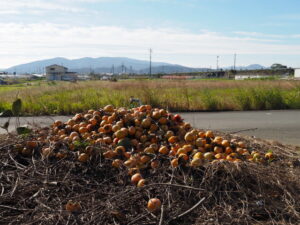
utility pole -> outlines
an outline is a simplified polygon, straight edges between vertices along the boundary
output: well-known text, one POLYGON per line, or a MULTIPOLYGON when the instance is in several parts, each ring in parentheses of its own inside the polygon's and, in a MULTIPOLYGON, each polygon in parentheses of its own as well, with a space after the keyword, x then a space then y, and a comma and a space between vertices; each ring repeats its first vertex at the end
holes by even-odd
POLYGON ((216 68, 218 72, 219 69, 219 56, 217 56, 216 68))
POLYGON ((152 50, 150 47, 150 64, 149 73, 151 79, 152 73, 152 50))
POLYGON ((121 74, 125 73, 124 72, 124 63, 122 63, 121 68, 121 74))
POLYGON ((234 68, 232 69, 236 70, 236 52, 234 55, 234 68))

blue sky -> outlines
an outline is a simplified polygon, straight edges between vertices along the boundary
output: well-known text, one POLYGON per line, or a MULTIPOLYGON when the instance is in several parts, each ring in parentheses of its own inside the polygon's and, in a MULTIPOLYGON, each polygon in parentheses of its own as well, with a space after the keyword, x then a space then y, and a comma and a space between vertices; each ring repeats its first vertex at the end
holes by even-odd
POLYGON ((256 63, 268 66, 276 62, 286 64, 293 67, 300 67, 300 0, 168 0, 0 0, 0 68, 4 68, 21 63, 60 56, 70 58, 112 56, 130 57, 140 59, 148 59, 148 48, 153 48, 154 52, 153 57, 155 61, 161 61, 197 67, 216 67, 216 55, 220 55, 220 66, 231 66, 233 62, 233 54, 237 52, 237 65, 247 65, 256 63))

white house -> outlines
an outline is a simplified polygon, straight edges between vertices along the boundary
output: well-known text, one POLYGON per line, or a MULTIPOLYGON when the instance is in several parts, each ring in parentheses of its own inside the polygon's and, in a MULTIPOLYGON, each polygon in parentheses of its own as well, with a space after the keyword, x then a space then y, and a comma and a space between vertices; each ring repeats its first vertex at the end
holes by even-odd
POLYGON ((300 68, 295 68, 294 71, 294 77, 296 78, 300 78, 300 68))
POLYGON ((78 79, 78 77, 76 73, 74 72, 68 72, 68 68, 55 64, 46 67, 46 79, 49 80, 57 80, 70 81, 74 81, 78 79))

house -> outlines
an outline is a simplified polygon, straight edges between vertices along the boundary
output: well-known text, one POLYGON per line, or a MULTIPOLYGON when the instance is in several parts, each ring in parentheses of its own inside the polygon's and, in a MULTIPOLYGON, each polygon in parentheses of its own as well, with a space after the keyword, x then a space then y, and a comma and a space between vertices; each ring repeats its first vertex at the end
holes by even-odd
POLYGON ((271 79, 275 77, 279 78, 280 79, 284 79, 288 78, 289 74, 290 73, 274 74, 266 74, 268 73, 264 74, 257 73, 249 74, 251 73, 247 73, 245 74, 236 74, 235 76, 235 80, 239 80, 254 79, 271 79))
POLYGON ((235 76, 235 80, 239 80, 252 79, 258 79, 271 77, 267 75, 255 74, 238 74, 236 75, 235 76))
POLYGON ((68 68, 55 64, 46 67, 46 79, 49 80, 53 81, 54 80, 71 81, 76 81, 78 78, 77 74, 74 72, 68 72, 68 68))
POLYGON ((300 68, 295 68, 294 71, 294 77, 299 79, 300 77, 300 68))

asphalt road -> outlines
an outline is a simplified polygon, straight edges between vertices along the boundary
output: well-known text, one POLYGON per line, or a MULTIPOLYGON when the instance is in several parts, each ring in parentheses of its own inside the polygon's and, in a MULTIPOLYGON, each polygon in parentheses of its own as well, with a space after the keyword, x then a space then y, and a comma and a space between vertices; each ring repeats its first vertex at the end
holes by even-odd
MULTIPOLYGON (((275 140, 287 144, 296 145, 300 146, 300 110, 279 110, 277 111, 258 111, 236 112, 214 112, 192 113, 180 113, 186 121, 190 122, 195 127, 202 129, 209 129, 232 133, 237 132, 245 135, 258 137, 264 139, 275 140)), ((39 126, 46 126, 50 124, 55 120, 59 119, 60 120, 65 121, 70 117, 66 116, 58 116, 54 117, 24 117, 20 118, 21 124, 33 124, 39 126)), ((12 118, 10 122, 9 130, 12 131, 15 129, 15 118, 12 118)), ((7 118, 0 118, 0 125, 3 125, 7 120, 7 118)), ((5 133, 6 130, 0 129, 0 133, 5 133)))
POLYGON ((182 113, 181 115, 195 127, 203 129, 211 129, 231 133, 241 131, 238 133, 250 136, 254 136, 262 139, 275 140, 287 144, 296 145, 300 146, 300 110, 277 110, 275 111, 257 111, 235 112, 223 112, 201 113, 182 113))

